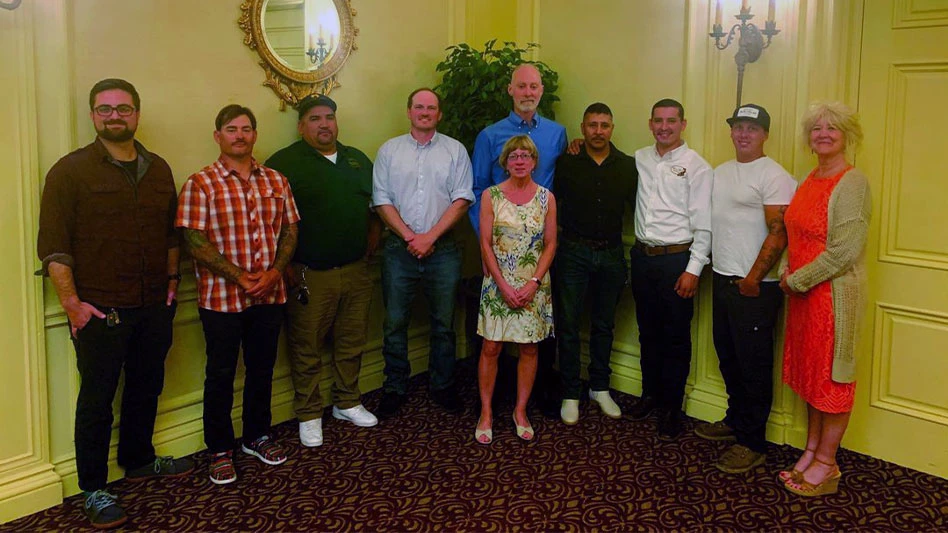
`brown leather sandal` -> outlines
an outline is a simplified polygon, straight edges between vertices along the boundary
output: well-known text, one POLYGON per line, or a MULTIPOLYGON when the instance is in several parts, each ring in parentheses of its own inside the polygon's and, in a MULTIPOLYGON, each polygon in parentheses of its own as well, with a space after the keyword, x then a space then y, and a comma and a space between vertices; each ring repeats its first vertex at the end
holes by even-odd
MULTIPOLYGON (((799 484, 803 481, 803 472, 791 467, 791 470, 783 470, 778 473, 778 479, 780 483, 785 484, 791 480, 799 484)), ((809 452, 813 453, 815 459, 815 449, 805 449, 804 453, 809 452)))
POLYGON ((837 464, 835 463, 829 464, 814 457, 814 461, 833 468, 830 474, 821 482, 815 485, 803 480, 798 483, 792 480, 789 481, 783 486, 789 491, 795 494, 806 497, 813 497, 832 494, 838 492, 838 486, 842 476, 837 464))

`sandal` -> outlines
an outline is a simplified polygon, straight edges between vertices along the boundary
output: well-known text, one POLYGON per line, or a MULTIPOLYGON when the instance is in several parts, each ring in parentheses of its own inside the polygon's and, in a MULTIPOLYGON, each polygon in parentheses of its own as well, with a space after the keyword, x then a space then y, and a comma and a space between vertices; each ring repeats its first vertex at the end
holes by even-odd
POLYGON ((492 428, 488 428, 483 430, 476 427, 474 435, 475 439, 478 444, 489 445, 492 441, 492 428))
MULTIPOLYGON (((791 480, 798 484, 803 481, 803 472, 791 467, 791 470, 783 470, 778 473, 778 479, 781 484, 785 484, 791 480)), ((805 449, 804 453, 809 452, 813 453, 815 459, 815 450, 811 449, 805 449)))
POLYGON ((815 485, 802 479, 799 483, 793 480, 789 481, 783 486, 789 491, 795 494, 806 497, 813 497, 832 494, 838 492, 838 486, 842 476, 837 464, 829 464, 814 457, 814 461, 833 468, 830 474, 821 482, 815 485))
POLYGON ((525 426, 521 426, 517 423, 515 415, 513 419, 517 436, 522 440, 529 441, 533 440, 535 433, 532 425, 525 426))

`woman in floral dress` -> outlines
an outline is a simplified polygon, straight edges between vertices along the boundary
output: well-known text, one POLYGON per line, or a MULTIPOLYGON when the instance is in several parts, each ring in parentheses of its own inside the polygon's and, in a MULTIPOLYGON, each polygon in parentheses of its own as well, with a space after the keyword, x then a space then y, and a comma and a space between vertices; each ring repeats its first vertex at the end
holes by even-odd
POLYGON ((498 358, 504 342, 518 343, 520 352, 517 375, 517 398, 513 419, 517 435, 523 440, 533 440, 535 433, 526 415, 526 405, 532 389, 537 368, 537 343, 553 335, 552 301, 549 271, 556 249, 556 211, 553 193, 533 182, 532 173, 538 161, 538 149, 528 136, 515 136, 506 143, 498 161, 510 176, 505 181, 484 191, 480 213, 481 238, 480 243, 482 257, 487 273, 482 287, 477 332, 484 338, 478 368, 481 411, 474 438, 483 445, 492 442, 492 413, 491 404, 497 373, 498 358))

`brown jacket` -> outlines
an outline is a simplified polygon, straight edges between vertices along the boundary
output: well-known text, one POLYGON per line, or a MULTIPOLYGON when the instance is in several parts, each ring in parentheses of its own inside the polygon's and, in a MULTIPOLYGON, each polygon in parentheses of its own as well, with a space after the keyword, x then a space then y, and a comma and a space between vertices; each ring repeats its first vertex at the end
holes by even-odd
POLYGON ((136 142, 138 154, 138 176, 132 176, 113 158, 98 139, 93 143, 61 158, 51 169, 47 175, 41 203, 38 254, 43 263, 43 273, 47 272, 49 262, 54 261, 71 266, 79 300, 110 307, 137 307, 164 301, 167 295, 168 275, 167 262, 168 250, 179 245, 174 225, 177 203, 176 189, 170 168, 163 159, 146 151, 142 145, 136 142))

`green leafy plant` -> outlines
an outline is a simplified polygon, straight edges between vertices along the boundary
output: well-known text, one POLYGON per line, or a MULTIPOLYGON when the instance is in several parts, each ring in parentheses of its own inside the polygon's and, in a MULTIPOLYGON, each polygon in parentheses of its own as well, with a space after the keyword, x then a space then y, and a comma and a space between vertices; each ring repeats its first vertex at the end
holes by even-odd
POLYGON ((516 42, 504 42, 502 48, 495 48, 496 38, 485 43, 484 50, 478 50, 466 44, 458 44, 447 48, 448 56, 436 66, 436 71, 443 73, 442 82, 434 88, 442 96, 441 107, 444 116, 439 125, 439 131, 461 141, 472 153, 477 134, 485 127, 507 116, 511 109, 511 99, 506 91, 513 69, 521 63, 530 62, 539 70, 545 88, 539 107, 540 115, 554 120, 553 103, 559 100, 556 91, 558 87, 558 73, 545 63, 528 61, 524 56, 540 46, 535 43, 528 43, 526 48, 517 47, 516 42))

